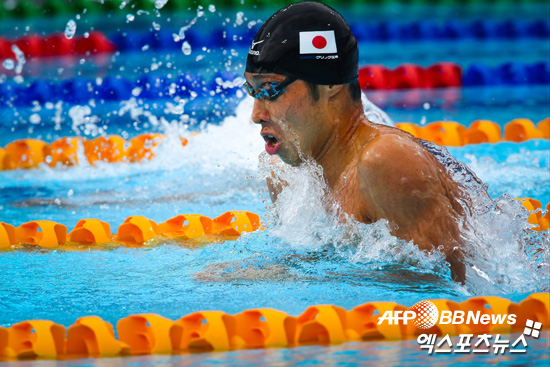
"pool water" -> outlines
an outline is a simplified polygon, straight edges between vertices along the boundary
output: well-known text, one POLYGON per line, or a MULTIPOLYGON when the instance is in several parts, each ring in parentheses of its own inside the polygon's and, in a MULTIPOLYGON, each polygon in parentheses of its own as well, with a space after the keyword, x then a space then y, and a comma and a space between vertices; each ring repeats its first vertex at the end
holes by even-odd
MULTIPOLYGON (((198 213, 213 218, 229 210, 247 210, 258 214, 269 227, 228 242, 191 245, 173 240, 138 247, 90 248, 83 251, 47 250, 30 247, 0 253, 0 326, 7 327, 22 320, 45 319, 68 326, 81 316, 96 315, 113 324, 125 316, 141 313, 154 313, 174 319, 198 310, 219 310, 234 314, 250 308, 271 307, 296 316, 314 304, 332 304, 349 309, 368 301, 392 301, 409 306, 422 299, 443 298, 461 301, 475 295, 500 295, 517 303, 533 292, 548 291, 548 233, 534 234, 534 248, 519 252, 518 238, 525 238, 527 212, 512 197, 531 197, 546 205, 550 200, 550 145, 548 140, 472 145, 447 149, 452 155, 469 166, 488 186, 489 195, 503 208, 504 214, 476 218, 486 249, 479 249, 488 259, 474 262, 486 278, 471 270, 465 287, 454 284, 446 267, 438 256, 430 257, 390 236, 386 224, 341 226, 325 209, 321 183, 315 178, 316 167, 309 166, 289 173, 298 184, 275 208, 271 206, 258 156, 264 150, 258 127, 250 121, 253 100, 236 89, 228 94, 204 93, 184 106, 183 112, 173 108, 174 101, 168 98, 109 101, 80 106, 54 101, 49 105, 0 107, 0 146, 27 136, 53 142, 56 138, 76 134, 92 137, 101 131, 129 138, 145 132, 161 132, 169 138, 158 147, 154 160, 136 164, 121 163, 51 169, 45 165, 36 170, 0 171, 0 220, 15 225, 42 218, 65 224, 69 230, 82 218, 98 218, 109 223, 113 233, 128 215, 143 215, 159 224, 179 214, 198 213), (190 139, 186 147, 179 145, 180 136, 190 139), (536 247, 544 250, 534 260, 531 256, 536 247), (40 123, 30 123, 32 114, 40 116, 40 123)), ((153 356, 117 359, 22 363, 68 365, 203 365, 217 363, 245 365, 284 364, 290 365, 337 364, 416 365, 460 363, 464 365, 495 364, 500 366, 548 364, 548 334, 532 344, 526 356, 487 357, 427 356, 414 341, 365 343, 181 356, 153 356)), ((427 91, 369 91, 367 97, 384 108, 394 121, 420 124, 447 119, 469 125, 474 119, 489 119, 503 125, 514 118, 525 117, 537 122, 550 115, 550 87, 542 86, 496 86, 427 91)), ((106 58, 86 58, 84 63, 52 60, 46 63, 31 60, 23 69, 25 84, 37 78, 65 79, 75 77, 95 78, 110 75, 133 78, 147 73, 164 76, 181 73, 199 73, 206 79, 224 67, 241 76, 247 48, 241 46, 226 50, 203 51, 195 44, 190 58, 179 51, 123 53, 106 58)), ((360 65, 379 63, 392 67, 409 61, 425 66, 440 61, 454 61, 465 67, 475 61, 498 65, 520 55, 522 62, 548 61, 549 40, 487 41, 448 41, 409 43, 360 43, 360 65)), ((166 16, 157 21, 174 31, 194 16, 194 12, 169 23, 166 16)), ((120 30, 102 20, 88 18, 81 26, 120 30)), ((248 20, 268 18, 269 11, 251 11, 248 20)), ((234 22, 235 12, 207 20, 219 25, 228 17, 234 22)), ((52 22, 47 27, 64 30, 66 18, 55 27, 52 22)), ((391 21, 394 9, 381 15, 391 21)), ((44 26, 39 20, 30 30, 44 26)), ((365 13, 349 16, 359 20, 365 13)), ((139 20, 150 25, 151 19, 139 20)))
MULTIPOLYGON (((210 365, 221 365, 231 367, 246 367, 271 365, 286 366, 317 366, 321 365, 340 366, 444 366, 452 365, 463 366, 483 365, 518 366, 518 359, 507 355, 499 356, 480 354, 476 355, 468 354, 463 355, 441 354, 436 357, 420 354, 414 340, 401 341, 360 343, 354 342, 329 346, 310 346, 281 349, 276 348, 253 350, 243 350, 219 353, 213 352, 171 356, 156 355, 120 358, 86 359, 59 362, 41 361, 39 366, 46 367, 52 366, 61 367, 100 367, 123 366, 140 366, 147 367, 175 365, 179 366, 200 367, 210 365)), ((547 353, 550 342, 547 331, 535 343, 531 343, 528 350, 529 360, 522 361, 521 366, 544 366, 548 364, 549 358, 547 353)), ((37 362, 19 362, 20 367, 37 366, 37 362)))

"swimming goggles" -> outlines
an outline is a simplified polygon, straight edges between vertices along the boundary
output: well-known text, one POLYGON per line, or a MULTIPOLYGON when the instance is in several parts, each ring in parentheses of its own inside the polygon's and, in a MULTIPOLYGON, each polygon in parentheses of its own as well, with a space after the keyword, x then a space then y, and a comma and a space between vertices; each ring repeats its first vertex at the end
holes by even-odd
POLYGON ((288 77, 281 82, 266 82, 261 84, 260 88, 256 91, 250 83, 246 81, 243 86, 247 91, 249 95, 255 98, 265 100, 273 101, 277 99, 284 92, 286 87, 298 79, 288 77))

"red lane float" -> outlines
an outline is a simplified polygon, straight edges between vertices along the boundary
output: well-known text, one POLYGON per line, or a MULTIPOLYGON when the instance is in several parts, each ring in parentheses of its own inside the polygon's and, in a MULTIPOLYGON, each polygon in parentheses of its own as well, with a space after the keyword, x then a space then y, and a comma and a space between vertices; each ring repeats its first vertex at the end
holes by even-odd
POLYGON ((86 36, 76 36, 71 39, 67 38, 64 34, 58 33, 45 36, 30 35, 24 36, 13 41, 0 37, 0 59, 15 59, 15 54, 11 46, 16 45, 27 58, 48 57, 56 56, 77 55, 97 54, 104 53, 111 53, 117 50, 116 45, 109 40, 102 32, 92 31, 86 36))
POLYGON ((363 67, 359 70, 359 82, 362 89, 370 90, 377 89, 397 89, 430 88, 459 87, 462 85, 462 69, 459 65, 449 62, 440 62, 432 65, 426 68, 413 64, 403 64, 392 70, 382 65, 371 65, 363 67))

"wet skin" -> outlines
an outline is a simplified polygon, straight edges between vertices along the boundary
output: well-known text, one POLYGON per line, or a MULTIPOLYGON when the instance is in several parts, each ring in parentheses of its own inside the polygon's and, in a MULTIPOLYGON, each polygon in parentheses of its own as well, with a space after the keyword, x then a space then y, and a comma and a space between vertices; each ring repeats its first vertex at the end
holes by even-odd
MULTIPOLYGON (((411 135, 396 128, 371 123, 365 116, 361 102, 352 101, 347 85, 318 86, 319 100, 314 100, 305 82, 299 80, 286 87, 285 92, 274 101, 255 99, 252 120, 262 126, 261 134, 266 141, 266 149, 273 157, 293 166, 301 164, 304 158, 313 159, 322 167, 325 180, 333 198, 340 204, 342 210, 360 222, 371 223, 383 218, 389 221, 392 234, 406 241, 412 240, 420 249, 429 251, 441 246, 451 267, 451 274, 454 281, 465 283, 465 266, 462 261, 460 230, 460 221, 464 214, 462 188, 448 176, 444 167, 411 135)), ((284 81, 285 76, 273 74, 256 74, 245 73, 246 78, 256 90, 263 83, 271 81, 284 81)), ((268 185, 271 197, 274 202, 281 189, 269 178, 268 185)))

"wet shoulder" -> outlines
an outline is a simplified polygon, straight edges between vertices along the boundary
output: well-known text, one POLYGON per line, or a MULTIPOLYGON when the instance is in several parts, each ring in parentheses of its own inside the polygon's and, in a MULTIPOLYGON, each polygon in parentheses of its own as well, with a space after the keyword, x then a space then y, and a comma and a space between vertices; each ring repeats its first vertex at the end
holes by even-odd
POLYGON ((382 163, 386 161, 392 161, 398 159, 403 159, 405 155, 410 155, 421 156, 423 150, 418 144, 413 136, 399 129, 388 126, 377 126, 373 131, 368 143, 364 146, 360 162, 375 163, 370 161, 375 161, 378 163, 382 163))

